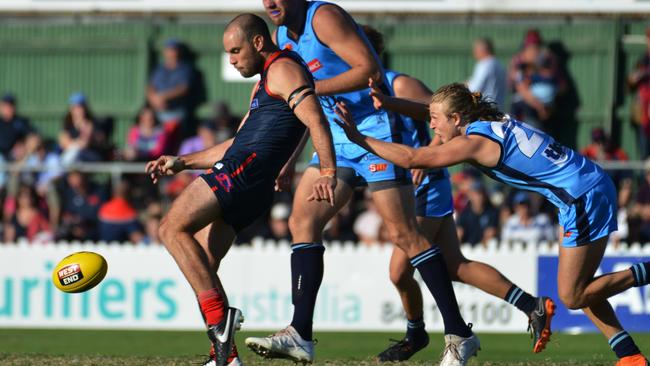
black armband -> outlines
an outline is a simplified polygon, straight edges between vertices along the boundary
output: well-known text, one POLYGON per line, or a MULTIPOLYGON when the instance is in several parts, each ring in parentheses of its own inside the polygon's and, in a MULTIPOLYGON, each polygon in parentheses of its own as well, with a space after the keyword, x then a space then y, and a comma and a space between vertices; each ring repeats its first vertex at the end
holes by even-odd
POLYGON ((297 106, 307 97, 311 95, 315 95, 315 91, 313 89, 309 89, 301 95, 301 96, 297 98, 292 107, 291 108, 293 112, 297 106))

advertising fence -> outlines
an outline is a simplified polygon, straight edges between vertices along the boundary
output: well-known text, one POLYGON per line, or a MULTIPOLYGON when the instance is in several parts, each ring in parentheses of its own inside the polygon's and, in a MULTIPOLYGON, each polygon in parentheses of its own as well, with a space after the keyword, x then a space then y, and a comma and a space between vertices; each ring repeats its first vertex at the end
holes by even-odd
MULTIPOLYGON (((166 329, 203 329, 195 297, 172 258, 162 246, 139 246, 112 244, 23 244, 0 245, 0 327, 55 328, 166 329), (57 290, 51 282, 52 269, 62 258, 75 251, 92 251, 102 254, 110 266, 106 278, 95 288, 82 294, 66 294, 57 290)), ((329 245, 325 255, 325 275, 317 303, 315 318, 315 330, 374 331, 403 330, 405 321, 398 295, 387 277, 391 249, 390 245, 367 247, 347 245, 329 245)), ((232 306, 241 308, 246 318, 244 330, 270 330, 282 328, 290 322, 292 314, 290 277, 290 249, 288 243, 258 243, 249 246, 233 247, 223 262, 219 271, 232 306)), ((543 293, 557 299, 557 248, 515 245, 483 248, 463 248, 466 257, 492 264, 522 288, 534 294, 543 293)), ((525 332, 528 318, 506 302, 467 285, 456 283, 455 290, 465 321, 472 322, 477 332, 525 332)), ((650 287, 632 289, 612 298, 611 302, 626 328, 632 331, 650 331, 650 287)), ((650 260, 650 247, 633 246, 624 250, 608 250, 598 273, 622 270, 637 262, 650 260)), ((566 310, 558 301, 558 314, 554 323, 554 331, 594 331, 586 317, 579 312, 566 310)), ((442 331, 442 323, 434 302, 425 292, 425 320, 429 331, 442 331)))

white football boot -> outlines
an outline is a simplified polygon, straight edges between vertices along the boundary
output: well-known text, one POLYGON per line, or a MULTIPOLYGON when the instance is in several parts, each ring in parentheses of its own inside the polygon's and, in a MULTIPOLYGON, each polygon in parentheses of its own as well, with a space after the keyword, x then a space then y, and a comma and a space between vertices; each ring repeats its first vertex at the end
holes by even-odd
POLYGON ((292 326, 289 326, 268 337, 250 337, 245 340, 245 344, 255 353, 265 358, 287 358, 299 363, 311 363, 314 359, 314 342, 304 340, 292 326))
POLYGON ((441 366, 465 366, 471 356, 476 356, 480 347, 480 343, 478 337, 474 334, 466 338, 450 334, 445 336, 445 347, 440 365, 441 366))

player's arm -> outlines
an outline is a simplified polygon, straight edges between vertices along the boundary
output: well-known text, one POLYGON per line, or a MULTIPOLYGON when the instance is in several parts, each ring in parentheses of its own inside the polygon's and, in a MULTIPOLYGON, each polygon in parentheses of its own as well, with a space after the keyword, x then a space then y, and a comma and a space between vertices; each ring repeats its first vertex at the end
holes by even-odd
POLYGON ((486 166, 495 166, 500 156, 500 146, 486 138, 474 135, 466 136, 459 136, 444 144, 438 146, 430 145, 416 149, 406 145, 381 141, 364 135, 359 132, 351 116, 343 104, 339 103, 336 111, 340 119, 337 123, 343 128, 348 138, 368 151, 385 159, 401 167, 409 169, 420 168, 441 168, 465 162, 474 162, 486 166))
POLYGON ((312 21, 313 28, 319 40, 330 48, 350 66, 349 70, 331 78, 316 81, 316 94, 321 95, 333 95, 367 88, 367 81, 370 77, 378 82, 382 82, 382 76, 380 62, 363 39, 358 35, 356 24, 349 14, 336 5, 328 4, 318 8, 312 21))
POLYGON ((410 100, 411 101, 427 104, 427 109, 433 95, 433 93, 424 83, 417 79, 407 75, 398 75, 393 81, 393 88, 396 97, 410 100))
POLYGON ((374 81, 375 80, 370 79, 368 84, 370 88, 370 96, 372 97, 374 106, 377 109, 384 109, 398 113, 412 118, 417 121, 429 121, 429 103, 416 100, 411 100, 398 97, 387 96, 382 92, 374 81))
POLYGON ((311 80, 305 73, 303 67, 292 61, 284 59, 277 61, 270 66, 267 75, 267 86, 272 93, 280 96, 285 99, 298 119, 308 127, 314 148, 319 155, 320 163, 321 177, 314 186, 314 192, 309 199, 326 200, 334 205, 334 189, 336 185, 336 163, 331 134, 327 120, 323 113, 320 103, 313 91, 311 80))

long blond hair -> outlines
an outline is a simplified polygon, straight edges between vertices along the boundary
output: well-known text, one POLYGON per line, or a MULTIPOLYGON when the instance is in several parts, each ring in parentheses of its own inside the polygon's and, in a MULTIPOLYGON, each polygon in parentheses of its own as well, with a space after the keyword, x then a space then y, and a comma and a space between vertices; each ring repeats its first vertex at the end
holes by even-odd
POLYGON ((500 111, 495 103, 484 98, 480 92, 471 92, 464 84, 458 83, 453 83, 442 86, 434 92, 431 102, 435 103, 446 104, 447 116, 458 112, 462 123, 470 123, 478 120, 489 121, 500 121, 505 117, 504 113, 500 111))

